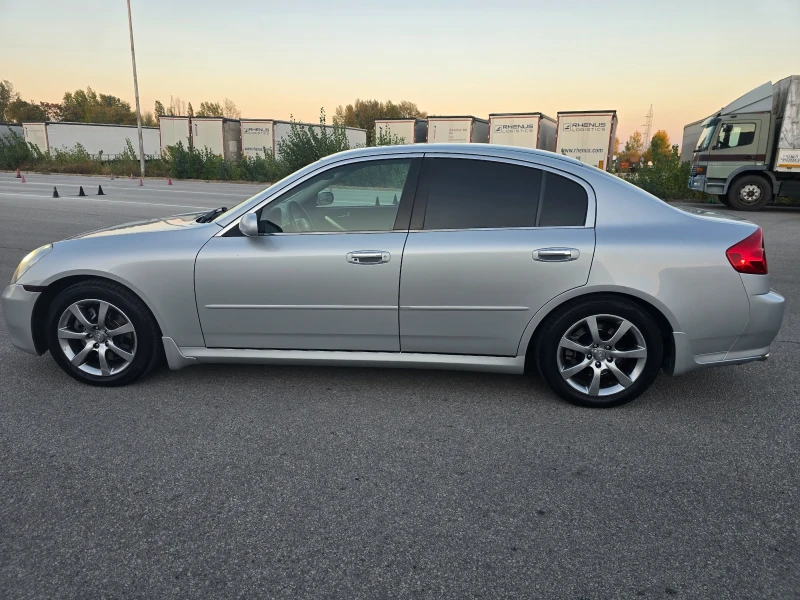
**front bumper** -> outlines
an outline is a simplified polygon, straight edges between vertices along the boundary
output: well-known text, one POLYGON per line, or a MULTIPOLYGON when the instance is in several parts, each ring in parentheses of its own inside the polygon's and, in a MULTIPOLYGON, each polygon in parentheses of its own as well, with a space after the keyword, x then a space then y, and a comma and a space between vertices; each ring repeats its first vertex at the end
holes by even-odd
POLYGON ((705 176, 695 176, 690 177, 688 186, 690 190, 701 192, 705 192, 705 176))
POLYGON ((2 295, 2 308, 4 317, 9 333, 10 340, 14 346, 26 352, 38 355, 33 338, 32 323, 32 317, 35 304, 41 292, 30 292, 25 290, 22 284, 12 284, 7 287, 2 295))

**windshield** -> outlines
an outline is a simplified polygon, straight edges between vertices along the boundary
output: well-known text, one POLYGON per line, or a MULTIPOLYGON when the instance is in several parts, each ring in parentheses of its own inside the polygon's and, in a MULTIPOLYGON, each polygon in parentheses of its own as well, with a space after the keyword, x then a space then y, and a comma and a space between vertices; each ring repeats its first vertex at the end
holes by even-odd
POLYGON ((720 121, 719 117, 710 120, 705 124, 700 136, 695 152, 702 152, 708 150, 710 144, 717 125, 720 121))

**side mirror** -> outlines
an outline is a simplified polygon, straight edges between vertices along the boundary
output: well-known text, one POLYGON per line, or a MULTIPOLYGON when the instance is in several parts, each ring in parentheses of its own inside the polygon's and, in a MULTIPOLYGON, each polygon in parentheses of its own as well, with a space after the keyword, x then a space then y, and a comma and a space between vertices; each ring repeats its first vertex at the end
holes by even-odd
POLYGON ((241 218, 239 224, 239 228, 242 234, 247 237, 256 237, 259 235, 258 226, 258 216, 254 213, 246 213, 241 218))
POLYGON ((332 192, 328 191, 323 191, 318 193, 317 200, 317 207, 331 205, 334 201, 334 196, 332 192))

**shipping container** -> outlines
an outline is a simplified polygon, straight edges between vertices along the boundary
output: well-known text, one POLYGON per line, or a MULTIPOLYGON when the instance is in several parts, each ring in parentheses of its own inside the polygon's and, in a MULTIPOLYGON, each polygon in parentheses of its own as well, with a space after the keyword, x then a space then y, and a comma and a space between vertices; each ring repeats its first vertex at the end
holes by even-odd
MULTIPOLYGON (((264 156, 264 150, 272 152, 276 157, 279 153, 279 145, 282 140, 286 139, 291 131, 292 122, 286 121, 263 119, 241 119, 241 136, 242 150, 245 156, 249 157, 264 156)), ((346 127, 345 133, 350 149, 366 146, 367 138, 365 129, 346 127)), ((317 133, 321 133, 321 126, 317 124, 303 123, 298 122, 295 124, 303 128, 312 127, 317 133)), ((327 134, 333 133, 333 125, 325 126, 327 134)))
POLYGON ((425 119, 407 118, 398 118, 394 119, 380 119, 375 121, 375 133, 376 137, 381 134, 388 136, 396 136, 402 139, 404 144, 425 143, 427 138, 427 130, 428 124, 425 119))
POLYGON ((162 155, 166 155, 168 146, 175 146, 179 141, 185 150, 191 146, 191 133, 190 129, 191 121, 189 117, 171 116, 159 116, 160 142, 160 146, 162 155))
POLYGON ((556 120, 539 112, 530 113, 494 113, 489 115, 489 143, 545 150, 554 152, 556 147, 555 143, 556 133, 556 120))
POLYGON ((428 118, 427 143, 489 143, 489 121, 471 116, 434 116, 428 118))
POLYGON ((603 170, 608 170, 610 161, 612 157, 617 124, 616 110, 604 110, 602 111, 565 111, 557 113, 557 125, 556 152, 573 158, 603 170))
POLYGON ((201 151, 207 148, 213 153, 228 161, 237 161, 241 154, 241 125, 239 120, 220 117, 191 117, 191 130, 192 144, 194 148, 201 151))
MULTIPOLYGON (((125 151, 129 139, 137 159, 139 155, 138 130, 137 126, 85 123, 61 122, 48 122, 44 123, 23 123, 24 139, 46 153, 55 151, 73 150, 78 143, 93 157, 108 160, 114 159, 125 151)), ((157 158, 160 153, 159 129, 154 127, 142 127, 145 158, 157 158)))

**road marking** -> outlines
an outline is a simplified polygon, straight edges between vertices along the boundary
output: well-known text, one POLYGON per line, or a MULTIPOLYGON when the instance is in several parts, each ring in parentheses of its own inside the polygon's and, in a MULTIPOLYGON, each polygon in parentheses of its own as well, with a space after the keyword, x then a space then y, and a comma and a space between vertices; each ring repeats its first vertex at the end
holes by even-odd
POLYGON ((118 200, 104 200, 80 197, 67 197, 53 198, 48 196, 44 196, 29 194, 6 192, 0 191, 0 199, 4 196, 15 196, 29 198, 33 198, 49 200, 69 201, 107 203, 113 203, 131 205, 136 205, 160 207, 181 208, 187 208, 205 210, 209 210, 213 207, 203 206, 166 204, 118 200))

